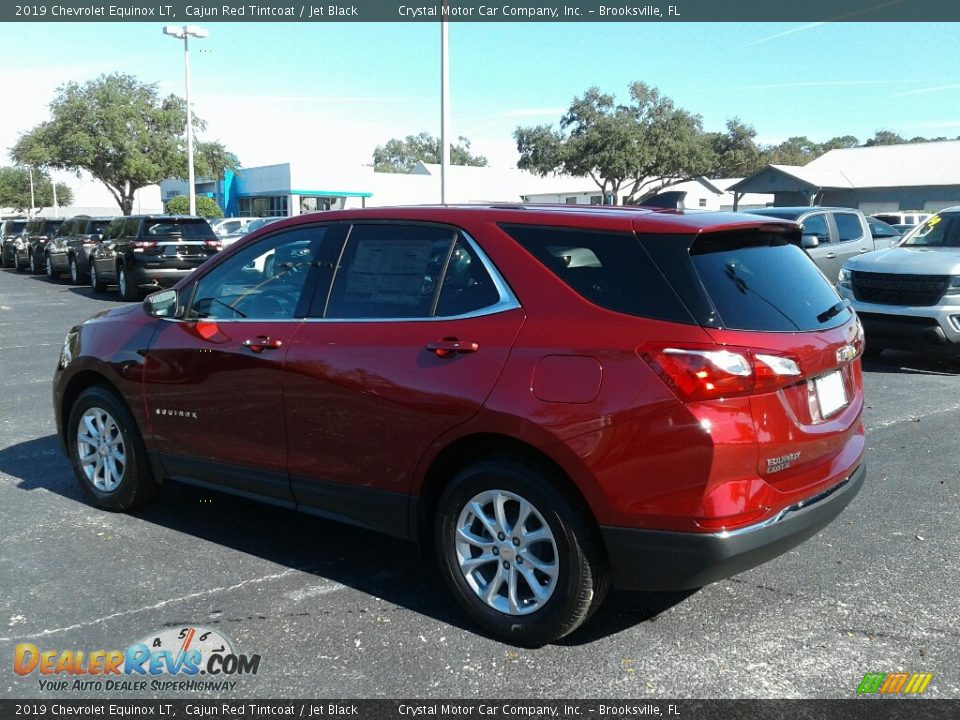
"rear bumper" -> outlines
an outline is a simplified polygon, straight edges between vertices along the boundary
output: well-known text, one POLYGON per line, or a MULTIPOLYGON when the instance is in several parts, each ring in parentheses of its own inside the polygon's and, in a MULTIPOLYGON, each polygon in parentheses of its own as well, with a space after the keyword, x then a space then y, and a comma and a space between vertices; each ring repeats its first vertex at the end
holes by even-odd
POLYGON ((774 518, 730 532, 714 533, 688 533, 613 527, 600 527, 612 569, 614 586, 625 590, 681 590, 698 588, 757 566, 788 551, 816 534, 834 520, 858 493, 866 478, 866 466, 863 462, 843 481, 826 492, 788 508, 774 518))
POLYGON ((158 289, 171 287, 192 272, 197 266, 180 269, 162 269, 138 266, 128 266, 130 280, 133 285, 141 289, 158 289))

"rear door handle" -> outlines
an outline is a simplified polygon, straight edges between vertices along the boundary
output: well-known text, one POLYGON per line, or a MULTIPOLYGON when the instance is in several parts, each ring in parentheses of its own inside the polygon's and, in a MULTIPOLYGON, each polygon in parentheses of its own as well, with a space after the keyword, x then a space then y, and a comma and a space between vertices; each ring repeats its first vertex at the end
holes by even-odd
POLYGON ((866 253, 871 251, 871 248, 866 247, 862 247, 858 250, 861 254, 866 253))
POLYGON ((463 341, 457 338, 445 338, 441 340, 428 343, 426 348, 442 358, 451 357, 456 354, 461 353, 472 353, 478 351, 479 347, 479 343, 468 341, 463 341))
POLYGON ((834 259, 837 257, 836 253, 832 252, 830 252, 825 255, 826 260, 827 259, 834 259))
POLYGON ((271 338, 267 336, 258 336, 257 338, 244 340, 242 344, 256 354, 268 349, 278 349, 282 347, 282 340, 271 338))

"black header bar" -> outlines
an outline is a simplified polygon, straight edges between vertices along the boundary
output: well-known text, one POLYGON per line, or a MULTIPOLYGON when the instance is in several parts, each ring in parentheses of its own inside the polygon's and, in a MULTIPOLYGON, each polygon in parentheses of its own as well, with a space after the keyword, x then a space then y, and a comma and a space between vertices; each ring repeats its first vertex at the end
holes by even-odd
POLYGON ((39 0, 31 3, 1 3, 0 22, 151 22, 185 24, 201 22, 434 22, 444 19, 459 22, 859 22, 943 22, 960 21, 960 4, 954 0, 796 0, 792 2, 777 0, 670 0, 666 2, 635 0, 601 2, 580 0, 450 0, 446 3, 420 0, 349 0, 334 3, 273 0, 255 2, 195 0, 120 1, 100 0, 39 0))

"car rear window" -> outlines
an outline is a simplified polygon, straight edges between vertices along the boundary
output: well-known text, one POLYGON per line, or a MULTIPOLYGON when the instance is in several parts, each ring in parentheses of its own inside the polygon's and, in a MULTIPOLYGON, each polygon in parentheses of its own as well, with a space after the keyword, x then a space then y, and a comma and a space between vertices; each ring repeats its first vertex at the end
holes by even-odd
POLYGON ((215 235, 206 220, 198 219, 147 218, 144 223, 143 235, 147 237, 168 236, 179 236, 185 238, 209 238, 215 235))
POLYGON ((834 327, 849 320, 851 310, 837 308, 840 299, 833 288, 802 249, 790 242, 782 234, 760 231, 729 231, 702 234, 690 246, 690 258, 695 271, 718 314, 723 328, 754 331, 808 331, 834 327))
POLYGON ((692 318, 634 234, 546 226, 506 225, 499 226, 560 279, 583 297, 601 307, 633 315, 676 322, 693 323, 692 318))
POLYGON ((4 232, 8 234, 15 234, 21 232, 27 224, 27 221, 8 221, 4 226, 4 232))
POLYGON ((87 233, 94 234, 92 233, 102 234, 111 221, 109 220, 103 220, 99 221, 89 221, 86 228, 85 232, 87 233))

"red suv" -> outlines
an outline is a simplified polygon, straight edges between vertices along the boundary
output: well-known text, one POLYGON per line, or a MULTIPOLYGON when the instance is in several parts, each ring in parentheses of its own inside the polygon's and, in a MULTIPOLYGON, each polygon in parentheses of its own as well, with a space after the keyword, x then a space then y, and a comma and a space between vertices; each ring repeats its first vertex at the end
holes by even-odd
POLYGON ((81 484, 101 507, 126 511, 150 500, 162 480, 179 480, 345 521, 435 546, 442 572, 461 605, 483 628, 519 644, 542 645, 573 631, 596 609, 610 585, 635 590, 692 589, 755 566, 792 548, 827 525, 854 498, 865 478, 860 322, 803 252, 799 225, 756 216, 617 208, 495 206, 386 208, 312 214, 266 226, 143 303, 110 310, 69 331, 53 385, 59 435, 81 484))

